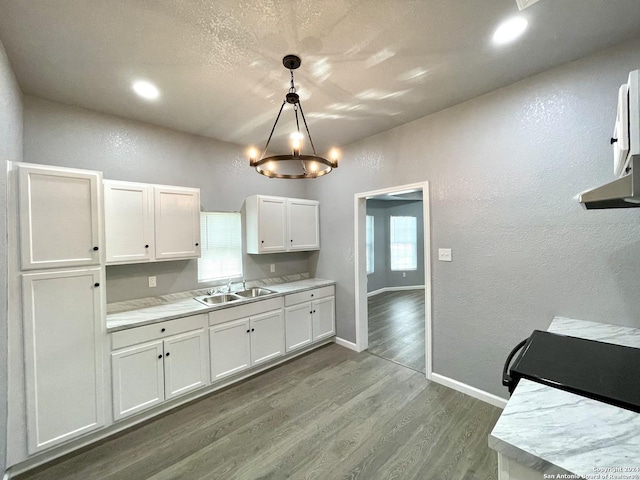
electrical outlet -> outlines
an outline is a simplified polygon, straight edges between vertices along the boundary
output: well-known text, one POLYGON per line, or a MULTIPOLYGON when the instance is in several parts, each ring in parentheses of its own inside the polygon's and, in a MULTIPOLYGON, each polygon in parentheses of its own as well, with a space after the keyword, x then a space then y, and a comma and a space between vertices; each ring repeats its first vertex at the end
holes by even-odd
POLYGON ((403 278, 406 278, 406 272, 403 272, 402 275, 403 278))
POLYGON ((276 269, 275 268, 275 264, 270 264, 270 273, 275 273, 276 269))
POLYGON ((156 276, 149 276, 148 279, 148 284, 149 288, 153 288, 157 286, 156 276))
POLYGON ((439 261, 444 261, 451 262, 452 260, 452 253, 450 248, 440 248, 438 251, 438 257, 439 261))

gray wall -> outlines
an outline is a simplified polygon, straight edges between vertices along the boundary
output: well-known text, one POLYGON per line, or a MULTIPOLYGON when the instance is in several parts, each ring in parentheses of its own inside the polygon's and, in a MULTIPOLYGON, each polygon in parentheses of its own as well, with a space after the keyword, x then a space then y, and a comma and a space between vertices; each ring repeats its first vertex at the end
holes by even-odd
POLYGON ((7 197, 7 161, 22 161, 23 133, 23 116, 22 95, 8 60, 3 46, 0 41, 0 201, 3 206, 0 210, 0 436, 0 472, 4 473, 6 466, 7 397, 7 242, 6 213, 7 197))
MULTIPOLYGON (((246 196, 258 193, 305 198, 305 181, 269 179, 254 172, 249 166, 245 154, 245 147, 104 114, 51 102, 25 95, 24 131, 24 161, 29 162, 102 171, 107 179, 196 187, 201 188, 201 206, 203 211, 240 211, 246 196)), ((199 288, 210 284, 197 284, 197 260, 129 266, 111 266, 107 268, 107 302, 114 302, 199 288), (157 276, 157 288, 149 289, 147 279, 151 275, 157 276)), ((246 280, 309 272, 309 252, 291 254, 243 255, 246 280), (269 264, 276 264, 276 273, 270 273, 269 264)))
POLYGON ((430 181, 434 371, 505 398, 506 392, 500 384, 500 372, 508 351, 534 329, 546 329, 554 315, 640 327, 640 209, 584 211, 576 200, 577 193, 613 179, 610 139, 614 122, 618 87, 626 81, 629 70, 640 68, 640 41, 636 40, 527 79, 446 110, 345 147, 341 166, 335 173, 310 186, 312 195, 321 201, 322 247, 317 259, 316 275, 338 280, 338 336, 355 342, 354 298, 353 193, 422 181, 430 181), (452 248, 453 262, 437 262, 437 248, 452 248))
POLYGON ((367 215, 374 216, 374 272, 367 275, 367 292, 372 292, 387 287, 392 287, 424 285, 424 229, 422 201, 403 201, 367 200, 366 205, 367 215), (390 249, 390 216, 413 216, 417 218, 417 269, 412 271, 392 271, 390 267, 390 259, 389 255, 390 249))

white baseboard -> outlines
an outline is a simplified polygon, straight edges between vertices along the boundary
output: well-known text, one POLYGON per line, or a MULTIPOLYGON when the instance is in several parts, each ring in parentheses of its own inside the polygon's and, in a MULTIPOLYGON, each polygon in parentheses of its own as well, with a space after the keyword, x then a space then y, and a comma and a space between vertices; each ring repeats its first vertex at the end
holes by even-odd
POLYGON ((349 349, 357 352, 360 353, 360 351, 355 343, 346 340, 339 337, 335 337, 335 342, 336 344, 349 349))
POLYGON ((430 379, 435 382, 443 385, 478 399, 502 409, 504 409, 507 403, 507 400, 479 389, 442 375, 436 373, 432 373, 430 379))
POLYGON ((426 285, 410 285, 408 286, 402 286, 386 287, 367 293, 367 297, 374 296, 386 292, 393 291, 416 290, 424 290, 426 285))

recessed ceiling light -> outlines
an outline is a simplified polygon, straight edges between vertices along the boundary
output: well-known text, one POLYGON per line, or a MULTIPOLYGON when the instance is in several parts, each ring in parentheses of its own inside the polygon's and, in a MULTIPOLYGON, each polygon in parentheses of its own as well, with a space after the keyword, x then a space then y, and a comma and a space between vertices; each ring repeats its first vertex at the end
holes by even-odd
POLYGON ((498 45, 508 43, 514 40, 523 34, 529 24, 526 19, 522 17, 514 17, 500 24, 495 31, 493 37, 493 42, 498 45))
POLYGON ((146 99, 152 100, 158 98, 159 94, 159 91, 156 86, 155 86, 149 82, 145 81, 138 81, 133 83, 133 90, 140 96, 146 99))

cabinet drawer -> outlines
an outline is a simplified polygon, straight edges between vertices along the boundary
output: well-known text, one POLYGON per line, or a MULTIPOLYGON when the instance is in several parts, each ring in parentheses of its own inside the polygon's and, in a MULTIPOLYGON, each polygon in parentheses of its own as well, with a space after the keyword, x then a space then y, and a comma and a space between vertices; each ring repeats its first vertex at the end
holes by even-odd
POLYGON ((285 306, 295 305, 296 304, 314 300, 324 297, 334 295, 335 288, 333 284, 329 286, 323 287, 315 289, 287 295, 285 297, 285 306))
POLYGON ((201 314, 133 328, 127 330, 111 333, 112 350, 116 350, 121 348, 171 336, 193 330, 207 327, 207 314, 201 314))
POLYGON ((209 325, 211 326, 237 319, 250 317, 265 312, 282 308, 283 302, 282 296, 275 298, 258 301, 247 304, 216 311, 209 312, 209 325))

